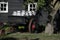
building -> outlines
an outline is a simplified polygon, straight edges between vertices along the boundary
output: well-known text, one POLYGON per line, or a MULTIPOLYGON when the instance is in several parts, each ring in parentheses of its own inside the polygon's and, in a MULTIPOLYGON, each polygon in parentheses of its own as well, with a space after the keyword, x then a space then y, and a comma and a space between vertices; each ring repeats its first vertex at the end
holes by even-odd
POLYGON ((19 23, 24 23, 25 22, 25 18, 24 17, 23 18, 21 16, 31 16, 36 14, 34 14, 35 12, 34 12, 36 8, 37 5, 37 3, 35 3, 33 5, 35 8, 32 7, 32 3, 30 3, 28 4, 28 8, 26 12, 24 7, 24 0, 12 0, 12 1, 11 0, 0 0, 0 22, 4 22, 5 24, 6 22, 15 23, 17 22, 18 23, 19 22, 19 23), (33 11, 33 14, 31 14, 32 12, 29 11, 33 11), (31 6, 31 8, 30 7, 31 6), (31 5, 30 4, 31 4, 31 5), (30 13, 30 14, 29 14, 30 13))
MULTIPOLYGON (((26 22, 27 18, 26 20, 27 17, 31 18, 31 17, 36 15, 36 12, 35 12, 37 9, 37 3, 36 2, 34 3, 28 3, 27 6, 27 10, 25 10, 24 3, 25 0, 0 0, 0 23, 2 23, 7 24, 5 23, 12 24, 28 24, 26 22)), ((34 0, 36 1, 38 0, 34 0)), ((30 19, 29 18, 29 20, 30 20, 30 19)))

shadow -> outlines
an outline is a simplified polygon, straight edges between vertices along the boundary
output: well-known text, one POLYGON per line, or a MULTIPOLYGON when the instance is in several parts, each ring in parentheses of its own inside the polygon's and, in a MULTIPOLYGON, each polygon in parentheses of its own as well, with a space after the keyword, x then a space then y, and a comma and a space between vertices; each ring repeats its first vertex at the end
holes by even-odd
POLYGON ((33 40, 39 40, 39 38, 34 38, 36 39, 30 39, 33 40))
POLYGON ((6 38, 1 38, 0 40, 18 40, 16 38, 8 37, 6 38))
POLYGON ((39 40, 39 38, 32 38, 24 37, 17 39, 18 38, 8 37, 6 38, 0 38, 0 40, 39 40))
POLYGON ((55 20, 53 20, 57 23, 54 25, 56 25, 54 29, 54 33, 60 33, 60 14, 59 10, 60 12, 60 8, 57 12, 56 17, 55 15, 55 20))
POLYGON ((37 33, 41 33, 45 30, 45 26, 41 25, 38 25, 37 31, 39 32, 37 33))

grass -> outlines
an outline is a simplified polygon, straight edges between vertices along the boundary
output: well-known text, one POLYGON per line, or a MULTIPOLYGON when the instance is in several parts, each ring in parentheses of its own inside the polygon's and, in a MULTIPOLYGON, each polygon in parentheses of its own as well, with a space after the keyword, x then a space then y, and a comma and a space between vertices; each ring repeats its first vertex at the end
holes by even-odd
POLYGON ((5 38, 9 37, 16 38, 20 40, 22 37, 22 39, 26 37, 27 38, 34 39, 35 38, 39 38, 39 40, 60 40, 60 34, 54 34, 50 35, 41 33, 38 34, 34 33, 35 34, 31 33, 13 33, 11 34, 10 34, 4 37, 7 37, 5 38))

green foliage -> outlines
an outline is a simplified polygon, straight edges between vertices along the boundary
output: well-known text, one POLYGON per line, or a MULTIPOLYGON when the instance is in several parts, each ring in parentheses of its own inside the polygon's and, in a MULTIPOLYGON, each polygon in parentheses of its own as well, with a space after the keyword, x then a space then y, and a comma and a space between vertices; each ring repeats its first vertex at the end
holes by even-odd
POLYGON ((33 3, 35 1, 33 0, 27 0, 24 2, 29 3, 33 3))
POLYGON ((24 26, 18 26, 19 29, 24 29, 24 26))
POLYGON ((10 27, 6 27, 5 29, 6 31, 10 29, 10 27))
POLYGON ((43 7, 46 3, 45 4, 45 0, 38 0, 37 5, 38 3, 38 8, 37 6, 38 9, 43 7))
POLYGON ((8 25, 4 25, 2 29, 5 29, 10 26, 8 25))
POLYGON ((6 30, 5 31, 5 32, 9 32, 10 27, 8 26, 10 25, 4 25, 2 29, 6 30))
MULTIPOLYGON (((46 4, 45 1, 46 0, 38 0, 37 5, 37 9, 41 8, 46 4)), ((25 4, 25 6, 29 4, 27 3, 34 3, 34 0, 26 0, 24 4, 25 4)))
POLYGON ((35 1, 33 0, 27 0, 28 4, 29 2, 33 3, 35 1))
POLYGON ((27 3, 33 3, 33 0, 26 0, 24 3, 25 6, 29 4, 27 3))

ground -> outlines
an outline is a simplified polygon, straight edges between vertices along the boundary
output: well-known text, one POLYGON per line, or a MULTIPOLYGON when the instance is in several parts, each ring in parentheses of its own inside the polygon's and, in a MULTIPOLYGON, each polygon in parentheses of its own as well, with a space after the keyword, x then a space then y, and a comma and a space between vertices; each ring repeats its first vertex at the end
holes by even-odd
MULTIPOLYGON (((39 33, 37 34, 37 33, 20 33, 18 32, 18 33, 12 33, 12 34, 9 34, 7 36, 3 37, 4 40, 6 40, 10 38, 10 40, 13 39, 13 40, 32 40, 32 39, 37 39, 38 40, 39 39, 39 40, 60 40, 60 34, 52 34, 52 35, 44 34, 44 33, 39 33), (14 38, 14 39, 13 39, 14 38)), ((1 38, 0 40, 2 40, 1 38)))

